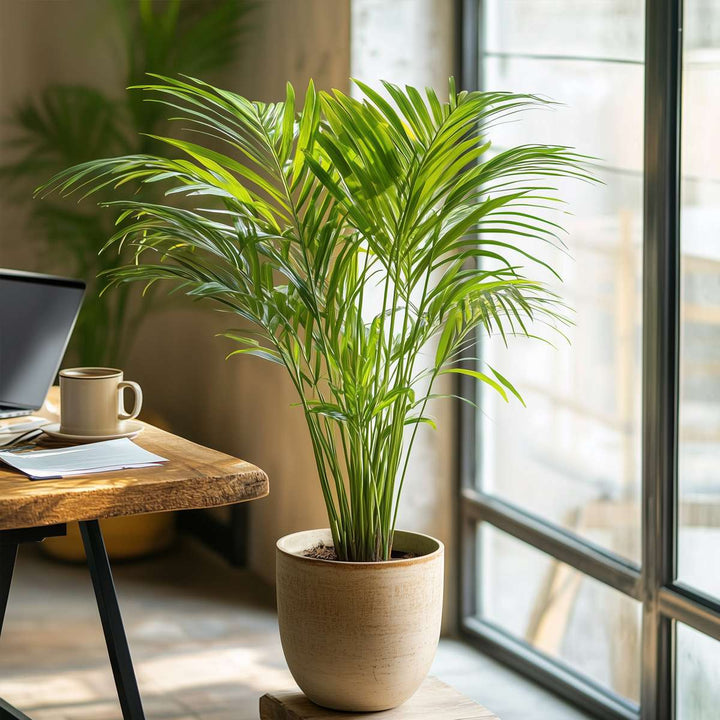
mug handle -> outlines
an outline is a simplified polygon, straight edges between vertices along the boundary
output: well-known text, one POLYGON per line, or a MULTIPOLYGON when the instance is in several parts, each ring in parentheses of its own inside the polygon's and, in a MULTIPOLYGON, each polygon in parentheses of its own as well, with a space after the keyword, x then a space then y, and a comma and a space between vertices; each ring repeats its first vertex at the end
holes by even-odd
POLYGON ((130 381, 123 381, 118 384, 119 402, 119 412, 118 416, 120 420, 128 420, 136 418, 139 414, 142 406, 143 395, 140 387, 136 382, 130 381), (125 410, 124 399, 124 388, 131 388, 134 393, 134 406, 132 412, 128 414, 125 410))

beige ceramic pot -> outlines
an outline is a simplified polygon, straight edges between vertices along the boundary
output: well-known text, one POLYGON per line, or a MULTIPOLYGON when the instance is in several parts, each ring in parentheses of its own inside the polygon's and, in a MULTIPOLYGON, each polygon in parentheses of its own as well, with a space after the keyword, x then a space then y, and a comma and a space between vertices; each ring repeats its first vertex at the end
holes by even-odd
POLYGON ((332 545, 330 530, 312 530, 286 536, 277 542, 277 600, 281 639, 286 661, 295 680, 307 697, 319 705, 337 710, 358 712, 381 711, 400 705, 416 691, 428 673, 435 654, 440 633, 443 586, 443 544, 429 536, 401 531, 395 533, 394 550, 417 555, 411 558, 372 563, 338 562, 305 557, 303 552, 321 543, 332 545))

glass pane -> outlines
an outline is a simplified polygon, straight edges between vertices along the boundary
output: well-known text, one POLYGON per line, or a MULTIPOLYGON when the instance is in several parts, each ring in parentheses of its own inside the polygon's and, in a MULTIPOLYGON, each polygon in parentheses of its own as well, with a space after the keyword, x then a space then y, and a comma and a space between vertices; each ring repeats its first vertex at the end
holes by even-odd
POLYGON ((640 560, 640 452, 641 242, 642 184, 640 178, 612 173, 602 187, 583 186, 572 190, 574 217, 567 220, 572 257, 547 248, 531 249, 556 266, 565 281, 561 286, 548 272, 542 279, 555 286, 570 305, 575 325, 565 330, 572 344, 559 337, 551 337, 555 346, 532 340, 510 339, 507 349, 498 338, 484 344, 483 357, 513 382, 525 398, 526 408, 516 402, 506 403, 490 389, 482 392, 479 432, 482 488, 634 561, 640 560))
POLYGON ((720 643, 709 637, 681 623, 677 623, 676 696, 677 720, 716 720, 720 707, 720 643))
POLYGON ((478 531, 479 582, 480 616, 549 655, 632 701, 638 702, 640 677, 640 633, 641 611, 639 603, 499 530, 484 523, 478 531))
MULTIPOLYGON (((479 432, 481 487, 636 562, 640 562, 640 454, 642 269, 643 64, 574 59, 484 57, 484 88, 546 95, 564 105, 526 113, 519 122, 507 122, 494 128, 492 141, 499 147, 533 142, 570 145, 601 160, 603 186, 564 182, 559 188, 569 212, 552 218, 568 229, 566 255, 548 246, 524 247, 558 270, 564 281, 560 283, 549 273, 532 275, 546 282, 568 302, 575 325, 567 332, 571 345, 560 337, 550 337, 556 347, 525 340, 511 341, 507 350, 499 339, 483 342, 482 357, 514 383, 529 407, 505 403, 489 390, 482 390, 479 432)), ((488 4, 485 48, 542 53, 553 45, 563 47, 562 52, 579 56, 608 55, 643 58, 643 2, 600 0, 493 0, 488 4)))
POLYGON ((518 122, 508 122, 494 127, 492 141, 503 146, 532 142, 569 145, 588 155, 599 158, 604 165, 640 173, 643 165, 643 114, 644 66, 586 61, 487 57, 484 66, 484 87, 489 90, 524 92, 542 96, 563 104, 554 108, 538 110, 523 114, 518 122))
POLYGON ((720 4, 703 0, 686 0, 685 9, 683 68, 683 101, 681 215, 681 328, 680 403, 678 576, 681 581, 695 586, 704 592, 720 597, 720 471, 720 145, 716 140, 720 123, 720 4))
POLYGON ((603 186, 576 186, 568 189, 574 215, 563 220, 569 231, 570 255, 565 255, 547 246, 530 249, 557 268, 564 280, 561 285, 548 273, 539 276, 560 292, 570 306, 575 325, 566 330, 570 345, 562 337, 549 335, 555 346, 532 340, 510 339, 507 349, 499 338, 483 343, 483 358, 515 384, 527 403, 526 409, 517 402, 506 403, 491 390, 483 391, 479 418, 480 476, 482 488, 638 563, 640 559, 640 444, 642 220, 642 182, 639 176, 608 172, 603 186))
POLYGON ((486 51, 493 52, 612 58, 642 62, 644 35, 644 0, 485 0, 484 42, 486 51))

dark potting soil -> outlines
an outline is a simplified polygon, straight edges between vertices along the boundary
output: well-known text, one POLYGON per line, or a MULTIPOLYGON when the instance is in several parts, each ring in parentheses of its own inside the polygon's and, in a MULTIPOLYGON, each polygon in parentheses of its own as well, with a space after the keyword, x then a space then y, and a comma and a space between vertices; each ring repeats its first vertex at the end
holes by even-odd
MULTIPOLYGON (((339 559, 333 546, 329 546, 319 542, 318 544, 304 552, 304 556, 307 557, 316 559, 338 561, 339 559)), ((417 554, 392 550, 391 555, 392 559, 408 559, 417 557, 417 554)))
POLYGON ((339 560, 333 546, 328 546, 323 543, 320 543, 315 546, 305 551, 304 556, 306 557, 325 560, 339 560))

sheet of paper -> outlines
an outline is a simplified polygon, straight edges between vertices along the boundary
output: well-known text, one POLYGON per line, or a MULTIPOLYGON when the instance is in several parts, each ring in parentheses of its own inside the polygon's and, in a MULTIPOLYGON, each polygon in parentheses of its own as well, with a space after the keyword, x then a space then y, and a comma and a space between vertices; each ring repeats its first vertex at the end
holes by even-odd
POLYGON ((145 450, 126 438, 118 439, 62 448, 19 452, 6 451, 0 452, 0 460, 34 479, 45 479, 88 474, 153 465, 168 461, 167 459, 145 450))

